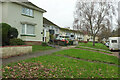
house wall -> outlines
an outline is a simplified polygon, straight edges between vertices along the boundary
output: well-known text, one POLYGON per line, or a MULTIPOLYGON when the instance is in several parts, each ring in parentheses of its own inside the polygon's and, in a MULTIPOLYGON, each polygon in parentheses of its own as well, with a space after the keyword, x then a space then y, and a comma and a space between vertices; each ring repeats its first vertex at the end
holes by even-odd
POLYGON ((82 42, 84 38, 84 35, 80 33, 75 33, 76 39, 80 40, 79 39, 79 37, 82 42))
POLYGON ((2 23, 2 3, 0 1, 0 23, 2 23))
POLYGON ((44 42, 49 42, 50 38, 50 34, 49 30, 54 30, 54 35, 58 34, 59 35, 60 34, 60 30, 57 26, 44 24, 44 42))
POLYGON ((22 6, 15 3, 9 3, 11 2, 7 3, 3 3, 3 22, 10 24, 11 26, 17 28, 17 29, 19 33, 18 38, 20 38, 24 40, 25 41, 42 41, 43 34, 40 33, 43 32, 43 13, 35 10, 33 11, 34 13, 34 17, 30 17, 22 15, 22 6), (22 30, 21 31, 22 27, 21 22, 27 22, 37 24, 36 26, 35 24, 35 34, 36 36, 35 37, 27 36, 21 36, 22 30))
POLYGON ((65 30, 61 30, 60 28, 60 33, 59 31, 60 35, 66 35, 66 31, 65 30))
MULTIPOLYGON (((88 41, 86 40, 89 39, 89 41, 93 41, 93 37, 88 35, 84 35, 84 41, 88 41)), ((96 35, 95 40, 97 43, 98 41, 98 37, 96 35)))
POLYGON ((50 38, 49 29, 48 27, 44 27, 44 35, 43 33, 44 37, 43 35, 44 39, 44 42, 49 42, 50 38))
POLYGON ((58 27, 53 25, 49 25, 49 28, 47 28, 55 31, 55 34, 59 34, 59 28, 58 27))
POLYGON ((84 39, 82 40, 87 41, 90 37, 88 35, 84 35, 84 39))

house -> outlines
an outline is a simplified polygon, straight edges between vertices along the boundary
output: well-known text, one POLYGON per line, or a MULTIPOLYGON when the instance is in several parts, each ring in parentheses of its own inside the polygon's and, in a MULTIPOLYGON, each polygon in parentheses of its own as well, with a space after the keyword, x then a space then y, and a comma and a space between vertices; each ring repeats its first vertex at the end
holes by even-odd
POLYGON ((0 1, 0 24, 2 21, 2 3, 0 1))
MULTIPOLYGON (((83 32, 84 36, 84 40, 82 41, 88 41, 92 42, 93 40, 93 36, 91 36, 88 32, 84 31, 83 32)), ((95 38, 95 42, 98 42, 98 38, 99 39, 97 35, 95 38)))
POLYGON ((66 28, 60 28, 60 35, 66 35, 67 36, 74 35, 74 31, 73 33, 70 29, 66 28))
POLYGON ((80 31, 75 30, 75 39, 80 40, 78 41, 83 41, 84 39, 84 34, 80 31))
POLYGON ((18 37, 19 38, 25 41, 30 42, 28 41, 35 42, 42 42, 43 38, 42 40, 43 36, 43 13, 47 12, 43 9, 38 7, 32 3, 30 2, 20 2, 16 1, 18 2, 0 2, 1 5, 2 3, 2 8, 0 10, 2 13, 2 18, 1 22, 7 23, 8 24, 17 29, 19 34, 18 37))
POLYGON ((75 40, 78 40, 83 41, 84 36, 82 32, 77 30, 74 30, 66 28, 60 28, 60 35, 63 35, 70 36, 70 38, 74 37, 75 40))
POLYGON ((59 36, 60 31, 60 27, 46 18, 44 16, 43 20, 44 28, 43 41, 45 42, 49 42, 49 40, 52 40, 52 36, 54 36, 54 38, 57 38, 58 34, 59 36))

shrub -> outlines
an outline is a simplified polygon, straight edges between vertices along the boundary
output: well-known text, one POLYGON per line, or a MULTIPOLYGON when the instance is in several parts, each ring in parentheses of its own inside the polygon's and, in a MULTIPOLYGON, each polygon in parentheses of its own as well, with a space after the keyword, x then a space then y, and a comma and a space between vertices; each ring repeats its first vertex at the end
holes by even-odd
POLYGON ((18 34, 18 33, 17 29, 11 27, 9 24, 5 23, 0 23, 0 38, 2 38, 2 46, 9 45, 10 45, 10 39, 17 38, 18 34))
POLYGON ((43 42, 42 41, 42 46, 48 46, 47 43, 43 42))
POLYGON ((19 37, 18 36, 18 32, 16 28, 10 28, 9 32, 8 32, 10 40, 11 39, 19 37))
POLYGON ((84 41, 84 43, 88 43, 88 41, 84 41))
POLYGON ((79 43, 88 43, 88 41, 79 41, 79 43))
POLYGON ((67 44, 68 46, 67 41, 59 41, 59 45, 62 46, 67 46, 67 44))
POLYGON ((9 45, 9 40, 10 40, 8 36, 8 33, 11 27, 11 26, 5 23, 0 23, 0 31, 2 32, 0 32, 2 35, 1 39, 2 37, 2 44, 3 46, 8 45, 9 45))
POLYGON ((14 38, 12 39, 10 39, 10 45, 14 46, 15 45, 25 45, 24 41, 20 39, 14 38))

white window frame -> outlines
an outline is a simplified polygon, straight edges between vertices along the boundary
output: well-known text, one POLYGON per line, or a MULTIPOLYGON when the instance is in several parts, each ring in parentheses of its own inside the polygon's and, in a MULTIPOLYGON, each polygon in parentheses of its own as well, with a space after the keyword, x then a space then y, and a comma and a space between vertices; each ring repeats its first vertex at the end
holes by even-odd
POLYGON ((24 35, 31 35, 35 36, 35 27, 36 26, 32 25, 34 28, 34 34, 28 34, 27 31, 27 27, 29 26, 26 26, 31 24, 23 24, 21 25, 25 25, 25 32, 21 34, 24 35))
POLYGON ((26 7, 22 7, 22 14, 25 15, 29 16, 34 17, 34 10, 26 7), (29 9, 29 14, 27 14, 27 9, 29 9), (23 11, 24 8, 24 13, 23 11), (32 11, 32 16, 31 14, 32 11))

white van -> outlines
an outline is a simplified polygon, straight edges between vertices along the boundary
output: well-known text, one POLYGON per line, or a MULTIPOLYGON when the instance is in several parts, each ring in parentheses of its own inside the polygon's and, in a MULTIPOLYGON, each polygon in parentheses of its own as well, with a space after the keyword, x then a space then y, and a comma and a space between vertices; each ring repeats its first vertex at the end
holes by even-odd
POLYGON ((109 49, 112 50, 120 50, 120 37, 110 37, 109 40, 109 49))

